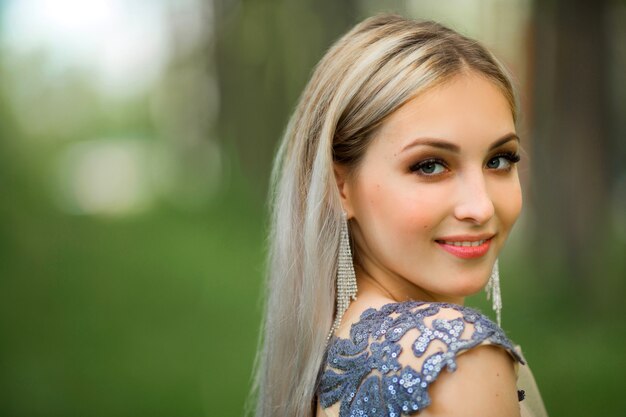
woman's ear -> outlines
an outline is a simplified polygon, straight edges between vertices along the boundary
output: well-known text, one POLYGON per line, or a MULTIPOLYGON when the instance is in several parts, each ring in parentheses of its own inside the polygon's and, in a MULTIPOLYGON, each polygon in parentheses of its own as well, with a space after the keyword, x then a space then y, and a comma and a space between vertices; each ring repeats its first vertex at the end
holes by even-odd
POLYGON ((341 201, 343 209, 346 213, 348 218, 352 217, 351 187, 349 171, 348 167, 342 164, 334 163, 333 168, 337 186, 341 201))

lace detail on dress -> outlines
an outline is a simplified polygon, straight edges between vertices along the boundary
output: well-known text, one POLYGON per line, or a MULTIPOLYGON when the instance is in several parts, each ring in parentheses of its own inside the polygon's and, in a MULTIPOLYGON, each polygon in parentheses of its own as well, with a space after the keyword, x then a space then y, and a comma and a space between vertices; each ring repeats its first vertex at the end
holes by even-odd
POLYGON ((349 339, 343 339, 333 336, 329 343, 318 390, 321 407, 326 408, 341 400, 339 417, 358 416, 381 417, 396 417, 415 413, 427 407, 431 402, 427 389, 445 367, 452 372, 457 368, 456 359, 458 354, 481 344, 491 344, 503 347, 520 363, 524 363, 502 330, 488 318, 474 309, 452 304, 420 302, 389 303, 378 310, 371 308, 363 312, 358 322, 352 325, 349 339), (405 347, 409 341, 413 357, 411 361, 418 369, 403 364, 400 358, 402 351, 401 340, 408 332, 409 336, 402 341, 405 347), (455 318, 442 318, 440 312, 447 316, 455 318))

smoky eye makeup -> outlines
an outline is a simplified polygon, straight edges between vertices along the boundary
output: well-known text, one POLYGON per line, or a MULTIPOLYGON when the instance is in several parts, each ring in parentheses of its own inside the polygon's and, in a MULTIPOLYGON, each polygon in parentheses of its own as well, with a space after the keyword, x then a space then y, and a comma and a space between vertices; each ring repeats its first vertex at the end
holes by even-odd
POLYGON ((451 150, 428 146, 418 146, 407 152, 400 160, 402 170, 406 172, 423 178, 427 180, 432 180, 443 177, 447 174, 455 169, 459 162, 457 152, 451 150))
MULTIPOLYGON (((426 156, 415 158, 415 162, 410 162, 408 166, 408 171, 423 177, 428 177, 432 179, 445 174, 452 170, 453 166, 448 161, 448 159, 437 156, 426 156)), ((521 157, 518 151, 513 149, 505 150, 495 151, 484 163, 485 168, 498 171, 510 171, 511 168, 520 161, 521 157)))
POLYGON ((444 175, 452 169, 449 159, 433 155, 424 156, 415 158, 408 165, 408 171, 412 174, 416 174, 427 179, 433 179, 444 175))
MULTIPOLYGON (((465 156, 463 154, 461 149, 455 144, 444 142, 434 142, 434 145, 421 143, 417 144, 410 144, 409 148, 414 147, 415 150, 409 150, 406 157, 401 158, 402 169, 428 180, 433 180, 444 177, 449 173, 461 167, 464 163, 465 156)), ((510 171, 520 160, 520 152, 519 147, 510 137, 508 141, 498 144, 497 143, 486 152, 486 156, 483 162, 483 168, 502 173, 510 171)))
POLYGON ((491 155, 490 158, 497 156, 509 156, 514 159, 519 158, 520 154, 520 146, 510 142, 500 146, 490 151, 489 154, 491 155))
POLYGON ((519 162, 521 158, 518 149, 503 149, 498 151, 497 151, 486 160, 485 167, 489 169, 508 172, 513 168, 513 166, 519 162))

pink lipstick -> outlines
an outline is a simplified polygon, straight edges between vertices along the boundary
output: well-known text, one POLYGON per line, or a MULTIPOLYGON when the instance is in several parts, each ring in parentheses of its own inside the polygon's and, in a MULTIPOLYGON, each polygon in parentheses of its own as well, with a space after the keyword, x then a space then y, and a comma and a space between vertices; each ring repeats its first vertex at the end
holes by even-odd
POLYGON ((476 258, 484 256, 489 250, 493 235, 489 236, 491 237, 481 239, 478 237, 451 237, 444 239, 436 240, 436 243, 444 250, 460 258, 467 259, 476 258))

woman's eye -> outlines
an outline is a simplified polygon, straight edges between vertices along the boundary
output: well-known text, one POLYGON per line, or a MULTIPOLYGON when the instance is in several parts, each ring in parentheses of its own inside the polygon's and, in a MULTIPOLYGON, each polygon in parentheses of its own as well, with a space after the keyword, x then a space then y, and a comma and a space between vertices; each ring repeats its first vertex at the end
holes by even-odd
POLYGON ((491 169, 502 170, 507 170, 511 168, 513 164, 519 162, 520 158, 518 154, 507 154, 505 155, 499 155, 492 158, 487 162, 487 168, 491 169))
POLYGON ((487 167, 491 169, 500 169, 507 168, 510 166, 510 162, 504 157, 502 156, 498 156, 500 157, 493 158, 487 163, 487 167))
POLYGON ((417 172, 423 175, 437 175, 443 173, 446 169, 444 165, 440 162, 433 160, 427 160, 429 161, 424 161, 415 165, 411 167, 411 172, 417 172))

